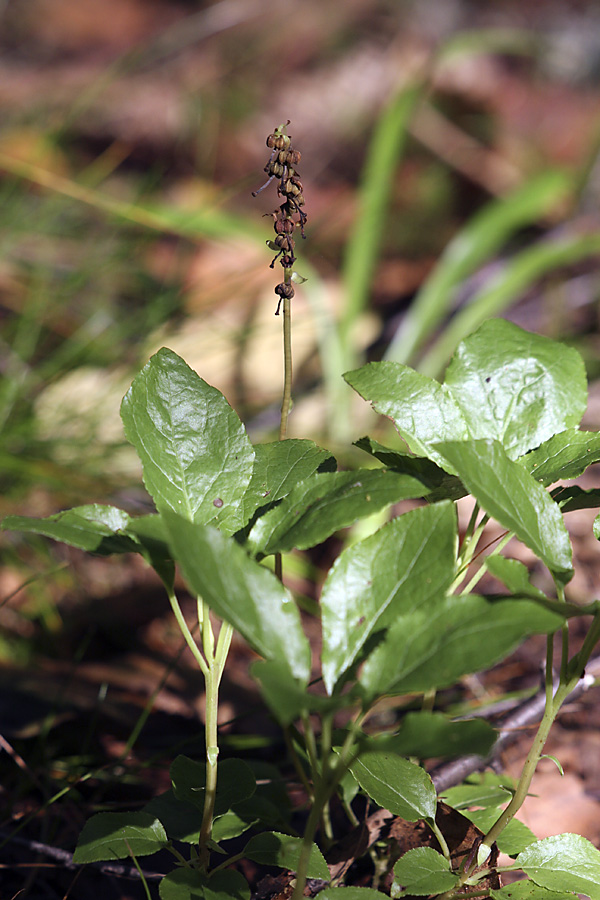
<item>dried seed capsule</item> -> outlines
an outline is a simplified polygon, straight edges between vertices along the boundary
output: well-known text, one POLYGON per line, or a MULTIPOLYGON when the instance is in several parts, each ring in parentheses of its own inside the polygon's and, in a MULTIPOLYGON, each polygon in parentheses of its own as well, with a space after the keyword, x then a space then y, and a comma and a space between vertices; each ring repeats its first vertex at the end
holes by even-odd
POLYGON ((275 287, 274 292, 278 295, 280 299, 278 303, 275 315, 279 315, 281 303, 283 299, 291 299, 295 296, 295 291, 293 285, 282 282, 275 287))
POLYGON ((274 224, 274 229, 277 234, 291 234, 295 227, 295 223, 291 218, 285 217, 276 217, 274 224))
POLYGON ((283 176, 287 168, 275 160, 268 162, 266 166, 264 167, 264 171, 269 175, 279 178, 283 176))
POLYGON ((286 154, 285 160, 280 160, 283 162, 289 167, 298 165, 301 159, 301 154, 299 151, 289 148, 286 154))

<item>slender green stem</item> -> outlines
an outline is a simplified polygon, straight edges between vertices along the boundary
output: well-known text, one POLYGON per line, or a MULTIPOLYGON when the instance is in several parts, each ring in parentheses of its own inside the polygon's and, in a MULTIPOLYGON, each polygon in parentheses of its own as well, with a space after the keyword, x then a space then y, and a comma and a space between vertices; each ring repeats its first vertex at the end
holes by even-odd
POLYGON ((539 727, 524 765, 515 794, 506 808, 484 838, 484 843, 491 847, 508 823, 519 810, 527 795, 538 763, 551 727, 564 701, 574 688, 582 675, 584 667, 600 637, 600 615, 596 615, 581 649, 566 667, 566 677, 561 679, 555 693, 553 695, 552 680, 552 657, 553 643, 550 635, 548 639, 546 677, 546 705, 539 727))
POLYGON ((308 864, 316 831, 322 816, 323 809, 331 797, 341 778, 348 769, 354 757, 356 738, 367 711, 361 710, 354 721, 352 722, 340 751, 337 756, 337 762, 332 768, 327 764, 328 778, 322 778, 320 773, 316 772, 315 794, 312 807, 307 822, 303 838, 296 876, 296 883, 291 900, 301 900, 304 895, 304 889, 306 882, 308 864))
POLYGON ((429 825, 434 834, 437 839, 443 854, 446 859, 450 862, 450 851, 446 841, 443 834, 439 828, 435 821, 429 822, 429 825))
MULTIPOLYGON (((484 564, 480 566, 466 586, 464 587, 462 592, 466 594, 471 593, 477 584, 485 574, 486 570, 485 560, 484 564)), ((497 553, 510 541, 513 536, 512 532, 509 532, 500 540, 495 550, 493 556, 497 553)))
POLYGON ((294 746, 290 731, 290 726, 286 726, 283 730, 284 738, 289 755, 295 770, 299 778, 307 793, 307 795, 312 801, 313 795, 313 787, 310 783, 307 777, 294 746))
MULTIPOLYGON (((291 299, 284 297, 282 305, 283 311, 283 332, 284 354, 284 381, 279 439, 284 440, 287 435, 287 431, 288 419, 291 406, 292 378, 292 358, 291 335, 291 299)), ((291 284, 292 270, 286 268, 284 271, 284 284, 291 284)))
POLYGON ((186 622, 174 590, 169 590, 168 593, 170 603, 178 625, 189 647, 205 678, 207 677, 209 670, 207 663, 196 643, 186 622))
POLYGON ((303 713, 302 717, 302 721, 304 728, 304 737, 306 749, 308 754, 309 760, 313 775, 314 782, 321 776, 321 768, 318 756, 316 740, 313 728, 308 713, 303 713))
POLYGON ((205 678, 206 696, 205 725, 206 763, 205 796, 203 814, 199 837, 200 861, 204 871, 208 870, 210 855, 208 844, 212 831, 217 783, 217 762, 219 750, 218 745, 217 723, 218 707, 218 681, 214 667, 211 667, 208 674, 205 678))

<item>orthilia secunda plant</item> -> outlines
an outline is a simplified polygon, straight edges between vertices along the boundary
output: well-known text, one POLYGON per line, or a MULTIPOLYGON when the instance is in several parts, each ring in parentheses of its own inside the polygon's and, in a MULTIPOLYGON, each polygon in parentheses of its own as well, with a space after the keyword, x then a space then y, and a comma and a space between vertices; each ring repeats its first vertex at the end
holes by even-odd
POLYGON ((291 405, 292 362, 291 349, 291 300, 295 294, 293 283, 301 283, 305 281, 293 268, 296 261, 294 233, 298 226, 303 239, 307 215, 303 208, 305 204, 304 190, 300 175, 296 168, 301 158, 300 152, 292 147, 291 138, 285 131, 290 122, 289 118, 286 123, 278 126, 266 139, 266 145, 272 151, 264 170, 269 178, 252 196, 257 196, 277 178, 277 195, 284 201, 270 214, 273 218, 275 239, 267 242, 267 246, 277 254, 269 264, 272 269, 278 259, 284 271, 283 280, 274 289, 279 298, 275 315, 279 315, 283 303, 284 361, 284 385, 279 439, 284 439, 287 434, 287 422, 291 405))

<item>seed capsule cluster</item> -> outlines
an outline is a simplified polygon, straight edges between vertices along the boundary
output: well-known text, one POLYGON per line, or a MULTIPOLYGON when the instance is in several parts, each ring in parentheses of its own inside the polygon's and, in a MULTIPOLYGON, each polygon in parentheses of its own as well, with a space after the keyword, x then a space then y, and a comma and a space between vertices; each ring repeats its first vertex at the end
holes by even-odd
MULTIPOLYGON (((305 238, 304 227, 308 217, 302 208, 305 204, 302 181, 296 167, 300 161, 301 153, 291 147, 291 137, 283 133, 286 125, 280 126, 267 137, 266 144, 272 152, 264 170, 269 177, 266 183, 252 193, 255 197, 275 179, 278 179, 278 196, 284 199, 280 206, 271 214, 274 221, 275 239, 268 242, 268 246, 277 252, 270 265, 272 269, 278 259, 286 271, 292 268, 296 260, 294 235, 295 227, 299 227, 302 238, 305 238)), ((280 297, 275 315, 278 315, 281 303, 284 298, 291 299, 294 295, 294 288, 286 274, 286 280, 275 287, 275 293, 280 297)))

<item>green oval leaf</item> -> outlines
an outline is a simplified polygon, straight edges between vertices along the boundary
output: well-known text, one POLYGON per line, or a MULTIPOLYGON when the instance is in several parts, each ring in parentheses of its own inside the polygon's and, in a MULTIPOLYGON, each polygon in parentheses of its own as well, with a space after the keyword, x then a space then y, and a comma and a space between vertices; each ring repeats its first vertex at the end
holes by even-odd
POLYGON ((131 520, 127 513, 115 507, 97 504, 76 507, 41 519, 21 516, 8 516, 0 526, 4 530, 12 530, 38 534, 99 555, 139 551, 139 545, 129 536, 123 533, 131 520))
POLYGON ((174 556, 180 564, 185 579, 194 593, 201 595, 212 610, 238 630, 253 648, 265 658, 279 660, 298 679, 306 685, 310 672, 310 647, 302 629, 299 612, 291 596, 273 574, 250 558, 238 543, 211 526, 194 524, 172 513, 165 512, 163 516, 174 556))
MULTIPOLYGON (((244 856, 262 865, 277 866, 288 870, 296 871, 304 839, 276 832, 264 832, 251 838, 243 851, 244 856)), ((307 873, 308 877, 329 880, 330 876, 329 870, 322 854, 317 846, 313 843, 307 873)))
POLYGON ((232 869, 221 870, 208 877, 196 869, 188 868, 177 868, 165 876, 161 881, 159 887, 159 893, 161 900, 250 900, 251 892, 248 884, 242 874, 232 869))
POLYGON ((490 724, 480 719, 452 721, 443 713, 421 712, 408 712, 404 716, 398 733, 369 738, 366 744, 360 744, 366 749, 392 752, 405 757, 413 756, 422 759, 437 757, 450 758, 468 754, 477 754, 485 757, 497 738, 497 734, 490 724))
POLYGON ((398 616, 383 640, 366 659, 359 677, 359 682, 368 697, 391 693, 419 692, 450 686, 462 675, 488 668, 509 653, 529 634, 553 632, 562 626, 563 618, 528 599, 492 600, 476 595, 461 595, 448 597, 398 616))
MULTIPOLYGON (((242 759, 226 759, 218 764, 218 776, 214 815, 223 815, 235 804, 252 796, 256 789, 256 780, 249 766, 242 759)), ((174 796, 179 800, 193 805, 203 812, 205 800, 206 762, 197 762, 180 754, 173 762, 170 768, 170 773, 174 796)))
POLYGON ((418 896, 427 896, 444 892, 457 885, 459 878, 450 869, 450 863, 446 858, 432 848, 426 847, 419 847, 408 851, 396 862, 394 868, 395 882, 410 894, 418 896))
POLYGON ((322 673, 327 692, 331 693, 338 680, 354 661, 367 640, 376 631, 384 629, 403 612, 425 606, 431 598, 444 593, 454 577, 456 545, 456 513, 453 503, 445 502, 413 510, 387 524, 373 535, 350 547, 342 553, 328 574, 321 597, 323 645, 322 654, 322 673))
POLYGON ((353 524, 359 519, 373 514, 400 500, 425 496, 429 491, 428 486, 418 477, 390 472, 384 469, 362 469, 360 470, 318 474, 297 485, 281 503, 258 520, 250 533, 248 543, 256 553, 268 554, 315 546, 340 529, 353 524))
POLYGON ((519 459, 519 463, 538 481, 545 486, 552 484, 559 480, 570 480, 578 477, 592 464, 600 460, 600 433, 580 431, 576 428, 571 428, 555 435, 535 449, 519 459))
POLYGON ((435 788, 429 775, 419 766, 395 754, 377 751, 370 751, 363 754, 350 767, 351 772, 367 795, 381 807, 409 821, 424 819, 434 820, 435 816, 437 799, 435 788))
POLYGON ((536 884, 554 891, 570 891, 587 894, 593 900, 600 900, 600 851, 589 841, 577 834, 561 834, 546 838, 531 845, 518 855, 516 862, 536 884))
POLYGON ((565 345, 522 329, 502 318, 484 322, 478 330, 460 343, 446 373, 445 383, 461 410, 472 438, 496 439, 502 444, 508 456, 513 459, 536 447, 554 435, 580 422, 587 404, 587 383, 583 360, 577 351, 565 345))
POLYGON ((245 524, 243 497, 252 475, 254 451, 242 423, 219 391, 205 382, 178 356, 165 347, 153 356, 133 382, 122 403, 121 412, 127 438, 134 445, 142 462, 144 482, 159 511, 172 510, 193 522, 212 523, 231 535, 245 524))
POLYGON ((171 789, 156 796, 144 806, 143 812, 150 814, 160 820, 164 827, 169 839, 181 841, 192 844, 198 843, 202 817, 202 812, 195 806, 176 797, 171 789))
POLYGON ((504 887, 498 890, 492 890, 490 896, 495 900, 577 900, 577 895, 571 892, 555 892, 539 886, 528 879, 504 887))
POLYGON ((160 821, 150 814, 143 812, 127 812, 119 813, 103 812, 95 815, 87 821, 79 837, 73 860, 77 865, 99 861, 123 859, 130 857, 133 853, 136 857, 152 854, 164 848, 168 843, 166 833, 160 821))
MULTIPOLYGON (((527 847, 536 841, 536 836, 528 827, 514 817, 503 830, 496 841, 499 851, 514 858, 527 847)), ((465 811, 463 814, 473 822, 485 835, 501 814, 501 809, 497 808, 491 808, 465 811)), ((508 802, 510 797, 506 796, 503 801, 508 802)))
POLYGON ((517 463, 510 460, 501 444, 495 440, 475 440, 439 444, 438 448, 456 470, 465 485, 487 513, 512 532, 542 559, 558 580, 566 583, 573 575, 571 546, 560 510, 540 484, 517 463))

